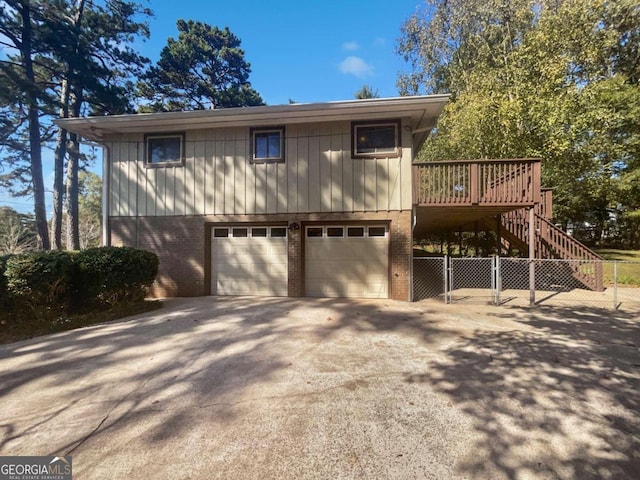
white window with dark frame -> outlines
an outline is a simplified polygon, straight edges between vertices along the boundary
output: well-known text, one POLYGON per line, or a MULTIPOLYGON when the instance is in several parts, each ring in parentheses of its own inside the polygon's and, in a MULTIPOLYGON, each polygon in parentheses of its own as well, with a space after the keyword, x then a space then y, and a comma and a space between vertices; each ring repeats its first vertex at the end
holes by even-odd
POLYGON ((163 134, 151 134, 145 135, 145 162, 146 166, 154 167, 171 166, 182 166, 184 163, 184 133, 167 133, 163 134))
POLYGON ((401 155, 400 140, 400 121, 356 122, 352 123, 352 158, 377 158, 398 157, 401 155))
POLYGON ((284 143, 285 131, 284 127, 269 127, 267 128, 255 128, 251 129, 251 157, 252 163, 284 163, 285 159, 284 154, 284 143))

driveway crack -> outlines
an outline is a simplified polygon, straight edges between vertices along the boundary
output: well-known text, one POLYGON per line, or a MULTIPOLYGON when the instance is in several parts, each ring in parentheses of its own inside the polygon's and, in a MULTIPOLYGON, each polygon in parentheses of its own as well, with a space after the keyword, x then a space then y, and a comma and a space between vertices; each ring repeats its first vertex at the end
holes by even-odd
POLYGON ((140 385, 133 389, 118 401, 107 413, 100 421, 95 428, 84 437, 63 455, 70 455, 81 446, 85 443, 97 433, 99 432, 101 428, 109 418, 113 412, 133 395, 146 387, 146 385, 154 379, 163 374, 170 367, 167 367, 149 378, 145 379, 140 385))

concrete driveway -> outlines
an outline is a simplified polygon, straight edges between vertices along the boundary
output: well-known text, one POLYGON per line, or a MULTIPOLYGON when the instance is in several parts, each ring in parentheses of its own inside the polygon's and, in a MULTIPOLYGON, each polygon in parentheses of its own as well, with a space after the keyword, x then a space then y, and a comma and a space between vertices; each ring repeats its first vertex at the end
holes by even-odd
POLYGON ((75 479, 207 479, 330 478, 537 479, 640 478, 640 319, 638 313, 600 310, 528 309, 473 305, 449 306, 433 302, 409 303, 315 299, 207 298, 167 300, 162 310, 120 321, 0 347, 0 455, 72 454, 75 479))

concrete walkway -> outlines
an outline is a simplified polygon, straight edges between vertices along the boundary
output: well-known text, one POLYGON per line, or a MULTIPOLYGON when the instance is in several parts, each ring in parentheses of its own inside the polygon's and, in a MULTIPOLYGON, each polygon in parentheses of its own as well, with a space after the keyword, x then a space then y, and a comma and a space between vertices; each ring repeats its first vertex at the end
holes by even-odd
POLYGON ((167 300, 161 310, 122 321, 0 346, 0 455, 72 454, 75 479, 211 479, 328 478, 539 479, 640 478, 640 313, 593 309, 526 308, 346 300, 220 297, 167 300))

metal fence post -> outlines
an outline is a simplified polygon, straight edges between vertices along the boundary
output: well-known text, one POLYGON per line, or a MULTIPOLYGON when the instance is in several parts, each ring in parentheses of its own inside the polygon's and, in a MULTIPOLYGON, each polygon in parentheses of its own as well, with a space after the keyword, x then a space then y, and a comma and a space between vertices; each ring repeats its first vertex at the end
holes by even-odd
POLYGON ((495 304, 500 306, 500 298, 502 282, 501 273, 501 260, 499 255, 495 257, 495 288, 496 286, 495 295, 495 304))
POLYGON ((614 287, 613 285, 614 293, 613 291, 614 310, 618 310, 618 297, 617 276, 617 261, 614 260, 613 265, 613 279, 614 287))
POLYGON ((446 257, 447 266, 448 292, 447 290, 448 298, 448 304, 452 303, 453 278, 453 265, 452 258, 449 256, 446 257))
POLYGON ((530 299, 530 306, 535 305, 535 267, 534 260, 536 257, 536 248, 535 241, 536 243, 535 226, 535 213, 533 208, 529 208, 528 236, 529 238, 529 277, 530 299))
POLYGON ((449 280, 448 261, 448 256, 444 254, 443 261, 443 272, 444 294, 444 298, 445 304, 449 304, 448 284, 449 280))
POLYGON ((530 306, 535 306, 535 261, 531 259, 529 261, 529 281, 530 299, 529 297, 530 302, 530 306))
POLYGON ((492 259, 491 271, 492 279, 492 287, 491 285, 492 291, 493 303, 498 306, 499 302, 499 292, 498 288, 499 278, 499 267, 498 256, 493 256, 492 259))

